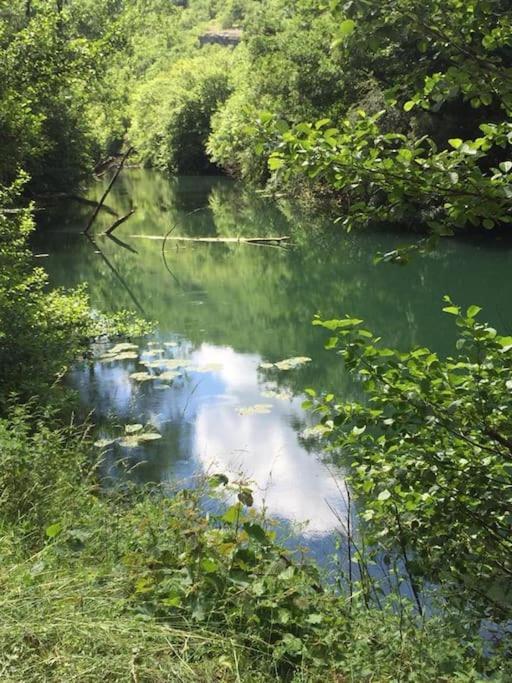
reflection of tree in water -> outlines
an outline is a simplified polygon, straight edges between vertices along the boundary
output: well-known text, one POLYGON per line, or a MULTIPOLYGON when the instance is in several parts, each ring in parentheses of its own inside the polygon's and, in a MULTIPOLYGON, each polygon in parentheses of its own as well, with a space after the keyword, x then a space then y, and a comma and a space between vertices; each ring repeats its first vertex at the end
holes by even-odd
MULTIPOLYGON (((462 244, 447 243, 442 253, 415 261, 405 268, 389 265, 374 266, 373 257, 377 251, 388 251, 397 245, 398 236, 380 232, 344 235, 327 219, 306 217, 286 206, 287 219, 274 204, 222 178, 187 178, 171 180, 154 172, 138 171, 125 174, 109 201, 119 213, 136 204, 137 212, 118 232, 119 239, 137 249, 137 255, 104 240, 101 249, 151 318, 158 321, 163 330, 181 333, 197 345, 203 341, 233 347, 236 351, 256 353, 273 362, 290 356, 303 355, 314 357, 315 362, 297 371, 279 373, 276 381, 297 391, 308 385, 317 388, 339 387, 343 376, 334 353, 323 352, 324 333, 310 324, 315 312, 329 318, 349 314, 365 319, 367 326, 382 335, 387 344, 405 348, 413 344, 430 345, 442 352, 449 350, 453 336, 452 324, 440 312, 442 295, 449 293, 457 302, 482 304, 492 322, 510 297, 508 272, 510 257, 506 251, 497 252, 462 244), (168 245, 165 258, 176 280, 165 269, 161 256, 161 242, 132 238, 135 234, 164 235, 173 224, 180 235, 266 235, 286 232, 293 235, 296 246, 290 250, 230 244, 168 245), (501 269, 504 275, 501 291, 494 287, 501 269)), ((55 282, 69 285, 87 281, 94 305, 113 310, 134 305, 105 263, 81 240, 60 237, 47 250, 53 253, 47 264, 55 282)), ((82 219, 82 208, 70 205, 70 210, 82 219)), ((101 194, 101 186, 95 183, 90 194, 101 194)))

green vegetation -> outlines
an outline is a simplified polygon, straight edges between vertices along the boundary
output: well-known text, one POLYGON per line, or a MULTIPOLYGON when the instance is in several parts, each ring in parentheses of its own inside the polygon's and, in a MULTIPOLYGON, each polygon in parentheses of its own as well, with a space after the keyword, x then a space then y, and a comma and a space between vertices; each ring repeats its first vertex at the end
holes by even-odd
MULTIPOLYGON (((0 424, 0 443, 3 459, 1 482, 2 611, 4 616, 0 633, 0 665, 4 681, 64 680, 75 677, 84 681, 98 681, 108 672, 109 680, 165 681, 173 678, 188 681, 321 681, 328 675, 346 681, 394 680, 425 681, 479 680, 484 673, 495 674, 494 680, 507 680, 506 670, 485 659, 477 643, 469 642, 457 620, 431 618, 419 629, 417 617, 405 602, 393 609, 366 606, 361 596, 338 595, 322 586, 316 569, 295 563, 274 540, 274 532, 245 507, 251 504, 251 492, 237 486, 232 489, 241 500, 221 514, 205 516, 200 507, 201 490, 178 493, 155 490, 114 490, 99 492, 95 462, 91 459, 87 436, 81 428, 51 429, 46 420, 18 406, 0 424)), ((212 490, 227 483, 219 475, 208 482, 212 490)))
MULTIPOLYGON (((347 228, 379 221, 426 228, 433 237, 452 235, 462 228, 505 228, 511 221, 512 13, 507 0, 355 0, 323 7, 311 0, 200 0, 181 3, 168 0, 18 0, 0 5, 0 510, 1 585, 0 672, 5 681, 215 681, 509 681, 512 677, 509 636, 511 576, 511 338, 478 321, 479 307, 463 311, 447 298, 445 312, 454 316, 460 331, 456 357, 443 358, 424 347, 405 352, 386 348, 354 318, 314 321, 332 333, 327 348, 338 350, 366 398, 351 402, 309 390, 321 422, 309 433, 331 441, 334 459, 346 468, 361 523, 354 530, 349 508, 345 543, 348 562, 340 562, 335 585, 277 541, 272 521, 254 512, 251 489, 218 473, 192 490, 144 489, 105 480, 109 450, 98 455, 87 423, 76 425, 76 402, 60 381, 77 358, 88 359, 92 342, 145 336, 151 325, 117 309, 108 317, 92 309, 85 289, 50 291, 44 270, 34 266, 28 240, 34 228, 33 203, 76 191, 106 159, 133 144, 138 162, 174 173, 225 171, 276 192, 333 199, 347 228), (495 642, 480 637, 485 620, 503 631, 495 642)), ((225 211, 220 190, 209 202, 221 235, 238 229, 239 215, 225 211)), ((133 447, 160 437, 150 426, 128 425, 116 442, 133 447)), ((239 339, 252 342, 251 320, 239 316, 239 339)), ((388 252, 382 259, 404 262, 407 249, 388 252)), ((289 369, 305 360, 295 358, 265 368, 289 369)), ((266 315, 270 296, 260 287, 258 305, 266 315)), ((134 355, 118 346, 109 359, 127 360, 134 355)), ((274 276, 286 288, 286 271, 276 266, 274 276)), ((240 258, 240 281, 249 266, 240 258)), ((260 403, 245 412, 267 412, 260 403)), ((228 289, 219 281, 223 304, 228 289)), ((195 261, 188 279, 194 287, 195 261)))
POLYGON ((416 348, 406 353, 382 347, 376 337, 361 327, 362 320, 349 318, 315 322, 333 333, 327 344, 328 349, 339 348, 346 365, 363 383, 367 402, 337 402, 332 394, 319 400, 316 409, 322 416, 321 433, 330 437, 343 462, 350 462, 352 486, 364 505, 362 516, 368 526, 368 541, 377 548, 401 548, 406 568, 416 580, 435 581, 454 593, 457 601, 480 614, 487 612, 499 620, 510 618, 511 562, 512 555, 509 539, 512 441, 508 416, 511 389, 512 337, 499 336, 494 328, 476 321, 480 308, 473 305, 465 312, 448 300, 445 312, 456 317, 459 333, 456 357, 441 359, 427 348, 416 348))

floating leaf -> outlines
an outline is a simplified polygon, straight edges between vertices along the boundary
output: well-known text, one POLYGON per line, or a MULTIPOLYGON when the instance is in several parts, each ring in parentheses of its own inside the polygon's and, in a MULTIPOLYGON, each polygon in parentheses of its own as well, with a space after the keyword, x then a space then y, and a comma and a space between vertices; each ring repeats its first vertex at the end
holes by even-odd
POLYGON ((138 435, 135 435, 131 436, 127 436, 119 440, 119 445, 125 448, 135 448, 139 446, 140 442, 139 436, 138 435))
POLYGON ((106 448, 107 447, 113 444, 118 440, 116 439, 100 439, 94 443, 94 446, 100 449, 106 448))
POLYGON ((262 369, 270 369, 274 368, 274 364, 272 363, 266 362, 262 362, 259 367, 262 369))
POLYGON ((139 442, 147 442, 154 441, 162 439, 162 435, 156 432, 147 432, 136 436, 139 442))
POLYGON ((146 372, 137 372, 130 374, 130 379, 131 379, 138 382, 144 382, 153 380, 157 379, 157 376, 146 372))
POLYGON ((133 424, 129 425, 125 425, 125 433, 128 434, 135 434, 142 431, 143 429, 143 425, 141 424, 133 424))
POLYGON ((178 343, 176 342, 164 342, 164 346, 168 348, 176 348, 178 345, 178 343))
POLYGON ((144 352, 145 354, 150 356, 163 355, 166 351, 162 348, 153 348, 144 352))
POLYGON ((223 366, 217 363, 212 363, 199 366, 190 366, 190 370, 194 372, 201 373, 217 372, 221 371, 223 366))
POLYGON ((141 361, 141 364, 146 367, 155 369, 166 368, 170 370, 178 368, 184 368, 190 366, 190 361, 185 359, 167 359, 163 358, 158 360, 148 361, 141 361))
POLYGON ((253 406, 243 407, 238 409, 239 415, 263 414, 267 414, 271 412, 273 406, 270 404, 257 404, 253 406))
POLYGON ((158 377, 159 380, 166 381, 172 381, 177 378, 181 376, 181 373, 174 371, 168 371, 161 373, 158 377))
POLYGON ((262 396, 268 398, 274 398, 280 400, 290 400, 294 397, 291 391, 285 390, 275 391, 277 390, 269 390, 262 392, 262 396))
POLYGON ((287 370, 294 369, 303 365, 307 363, 311 362, 312 359, 308 357, 295 357, 280 361, 274 364, 277 369, 283 370, 287 370))
POLYGON ((120 343, 115 346, 111 349, 110 349, 109 353, 113 355, 117 355, 124 352, 138 350, 138 346, 130 343, 120 343))
POLYGON ((138 354, 132 351, 126 351, 116 354, 118 355, 113 355, 107 354, 101 358, 101 362, 115 362, 129 360, 138 360, 138 354))

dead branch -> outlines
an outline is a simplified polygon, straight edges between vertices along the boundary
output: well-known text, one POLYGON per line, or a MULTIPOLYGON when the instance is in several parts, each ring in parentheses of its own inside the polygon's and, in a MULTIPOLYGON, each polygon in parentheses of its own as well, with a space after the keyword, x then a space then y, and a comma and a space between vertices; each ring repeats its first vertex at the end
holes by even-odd
POLYGON ((84 234, 88 234, 89 231, 93 224, 107 197, 110 192, 123 168, 124 165, 130 154, 132 153, 133 149, 131 146, 123 156, 116 171, 111 180, 108 186, 100 200, 87 225, 84 231, 84 234))

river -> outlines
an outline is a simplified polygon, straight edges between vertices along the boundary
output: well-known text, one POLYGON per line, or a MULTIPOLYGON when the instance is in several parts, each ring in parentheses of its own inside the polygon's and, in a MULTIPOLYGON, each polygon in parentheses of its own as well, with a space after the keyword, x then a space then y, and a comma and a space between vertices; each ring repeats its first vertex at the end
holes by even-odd
MULTIPOLYGON (((312 316, 338 317, 347 313, 361 318, 390 345, 405 349, 412 345, 427 345, 442 354, 451 352, 455 335, 452 318, 441 313, 443 294, 449 294, 456 303, 482 305, 486 318, 509 335, 512 331, 508 310, 512 292, 512 251, 500 243, 445 241, 439 250, 406 266, 374 265, 374 254, 395 248, 404 237, 384 231, 367 231, 345 235, 326 217, 303 216, 297 206, 279 205, 223 177, 171 177, 145 170, 129 170, 119 180, 107 202, 120 216, 137 206, 134 216, 115 231, 113 240, 99 235, 115 219, 103 211, 89 241, 81 233, 92 210, 75 202, 46 213, 34 240, 34 250, 49 273, 51 285, 69 287, 86 282, 94 308, 107 311, 132 309, 158 325, 152 342, 124 361, 80 363, 70 373, 69 382, 78 392, 84 413, 93 411, 100 438, 114 437, 125 424, 152 425, 163 438, 127 450, 118 444, 108 449, 104 474, 115 478, 129 476, 141 481, 187 482, 198 473, 222 472, 234 479, 246 479, 254 491, 255 505, 278 519, 319 560, 333 551, 339 516, 344 514, 343 473, 324 465, 321 445, 304 438, 304 431, 313 421, 302 408, 305 387, 334 391, 344 399, 358 394, 334 353, 323 351, 324 331, 311 325, 312 316), (162 252, 162 237, 171 231, 171 236, 291 236, 290 248, 249 244, 168 242, 162 252), (167 382, 137 382, 129 375, 146 370, 143 360, 162 370, 173 368, 178 375, 167 382), (288 371, 264 366, 292 357, 306 357, 312 360, 288 371)), ((99 181, 90 188, 89 197, 99 200, 105 185, 99 181)))

